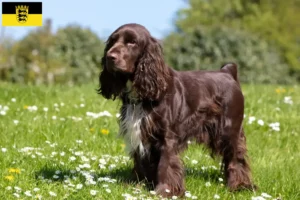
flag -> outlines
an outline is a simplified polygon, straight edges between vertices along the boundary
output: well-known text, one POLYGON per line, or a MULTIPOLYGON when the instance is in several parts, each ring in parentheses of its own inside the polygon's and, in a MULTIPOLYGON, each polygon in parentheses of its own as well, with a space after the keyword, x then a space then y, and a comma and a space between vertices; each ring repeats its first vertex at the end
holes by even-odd
POLYGON ((42 26, 42 2, 2 2, 2 26, 42 26))

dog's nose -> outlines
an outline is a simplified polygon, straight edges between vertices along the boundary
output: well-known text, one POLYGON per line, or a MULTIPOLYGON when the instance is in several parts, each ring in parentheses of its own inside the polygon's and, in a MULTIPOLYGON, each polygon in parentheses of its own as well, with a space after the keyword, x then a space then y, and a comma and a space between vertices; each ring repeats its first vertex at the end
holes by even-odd
POLYGON ((117 59, 117 55, 114 53, 108 53, 107 55, 107 59, 111 61, 115 61, 117 59))

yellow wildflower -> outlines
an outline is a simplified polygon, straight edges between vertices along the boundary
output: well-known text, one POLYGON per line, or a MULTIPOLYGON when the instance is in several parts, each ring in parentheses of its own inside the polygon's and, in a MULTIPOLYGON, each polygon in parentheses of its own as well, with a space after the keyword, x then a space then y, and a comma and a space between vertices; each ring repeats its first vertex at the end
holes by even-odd
POLYGON ((105 135, 109 134, 109 130, 105 129, 103 129, 102 128, 101 133, 105 135))
POLYGON ((287 92, 286 91, 286 89, 282 88, 278 88, 274 91, 278 94, 287 92))
POLYGON ((28 109, 28 106, 26 105, 25 104, 23 108, 25 109, 28 109))
POLYGON ((125 144, 121 144, 121 147, 124 149, 126 145, 125 144))
POLYGON ((20 174, 21 172, 21 170, 17 168, 10 168, 9 171, 9 173, 15 173, 20 174))
POLYGON ((14 176, 10 175, 6 176, 4 178, 9 181, 13 181, 14 180, 14 176))

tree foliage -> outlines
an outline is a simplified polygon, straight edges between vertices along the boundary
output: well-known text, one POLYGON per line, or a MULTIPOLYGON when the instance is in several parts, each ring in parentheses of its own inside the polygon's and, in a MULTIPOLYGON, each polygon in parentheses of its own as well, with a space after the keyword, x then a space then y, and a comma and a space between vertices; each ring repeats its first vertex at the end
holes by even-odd
POLYGON ((211 29, 207 29, 199 26, 193 30, 193 32, 177 34, 173 34, 164 41, 166 61, 172 66, 179 70, 206 69, 206 70, 219 69, 224 62, 234 62, 238 64, 240 80, 244 82, 275 83, 291 83, 292 79, 288 75, 288 68, 285 63, 280 60, 279 53, 271 46, 267 42, 245 32, 222 27, 218 27, 211 29))
POLYGON ((237 30, 241 30, 260 37, 276 48, 281 56, 288 65, 290 73, 300 78, 300 12, 300 0, 233 0, 224 2, 223 0, 187 0, 188 7, 183 9, 179 10, 175 24, 178 32, 193 32, 194 28, 199 25, 210 28, 217 27, 226 27, 237 30))
POLYGON ((98 76, 98 70, 100 66, 100 62, 104 46, 104 42, 94 33, 90 30, 77 25, 69 25, 59 29, 56 33, 52 33, 51 28, 51 21, 46 21, 45 25, 32 31, 19 41, 15 42, 9 47, 3 47, 6 54, 9 54, 13 56, 3 56, 7 59, 0 64, 7 67, 3 71, 2 79, 15 82, 19 82, 37 84, 70 83, 68 84, 81 83, 85 83, 98 76))

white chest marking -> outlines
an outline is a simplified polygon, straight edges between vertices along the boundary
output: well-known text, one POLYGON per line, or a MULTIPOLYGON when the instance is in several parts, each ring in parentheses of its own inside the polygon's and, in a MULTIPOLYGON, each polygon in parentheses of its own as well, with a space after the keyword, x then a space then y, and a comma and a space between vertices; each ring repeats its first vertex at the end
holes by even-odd
POLYGON ((138 150, 140 156, 144 156, 147 152, 147 145, 145 146, 142 142, 141 127, 142 119, 145 119, 145 123, 149 122, 150 117, 145 113, 142 107, 142 103, 138 103, 140 104, 134 105, 128 104, 122 113, 125 119, 120 122, 120 134, 124 136, 125 137, 126 145, 128 151, 131 152, 138 150))

